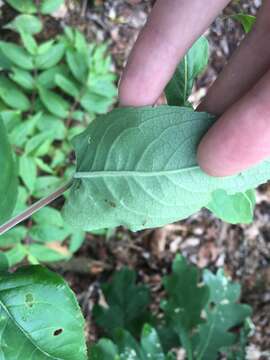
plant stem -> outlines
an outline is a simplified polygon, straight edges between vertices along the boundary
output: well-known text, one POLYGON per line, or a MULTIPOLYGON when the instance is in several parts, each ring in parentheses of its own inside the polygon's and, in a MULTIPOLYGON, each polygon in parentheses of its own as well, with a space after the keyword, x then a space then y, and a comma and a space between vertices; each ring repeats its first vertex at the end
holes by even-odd
POLYGON ((2 225, 0 227, 0 235, 2 235, 14 227, 18 224, 26 220, 27 219, 39 210, 48 205, 58 198, 66 191, 71 187, 73 180, 70 180, 70 181, 61 187, 51 194, 35 203, 20 214, 16 216, 2 225))

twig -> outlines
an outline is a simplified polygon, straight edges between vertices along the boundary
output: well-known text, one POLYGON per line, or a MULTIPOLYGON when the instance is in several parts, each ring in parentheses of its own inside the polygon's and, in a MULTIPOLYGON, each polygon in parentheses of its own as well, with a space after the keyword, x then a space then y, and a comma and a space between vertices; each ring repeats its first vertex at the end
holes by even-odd
POLYGON ((20 214, 16 216, 1 226, 0 227, 0 235, 2 235, 14 227, 18 224, 26 220, 27 219, 39 210, 51 203, 58 198, 66 191, 71 187, 73 181, 71 180, 66 184, 58 189, 54 192, 48 196, 40 200, 31 206, 23 212, 20 214))

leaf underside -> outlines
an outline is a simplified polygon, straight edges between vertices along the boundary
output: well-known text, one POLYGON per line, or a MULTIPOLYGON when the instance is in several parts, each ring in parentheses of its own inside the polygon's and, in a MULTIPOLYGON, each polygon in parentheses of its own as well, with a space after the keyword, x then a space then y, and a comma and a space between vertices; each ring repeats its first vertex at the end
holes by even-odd
POLYGON ((204 113, 197 113, 188 108, 183 108, 168 106, 162 106, 157 108, 153 107, 117 109, 106 115, 100 117, 91 124, 85 132, 75 138, 74 143, 77 156, 77 169, 73 186, 63 212, 66 221, 75 227, 82 228, 87 231, 124 225, 134 231, 146 228, 157 227, 188 217, 209 203, 214 190, 222 189, 231 194, 245 191, 267 181, 270 176, 270 163, 266 161, 236 176, 221 178, 210 177, 201 171, 197 164, 196 157, 196 150, 201 138, 213 124, 215 120, 211 115, 204 113))

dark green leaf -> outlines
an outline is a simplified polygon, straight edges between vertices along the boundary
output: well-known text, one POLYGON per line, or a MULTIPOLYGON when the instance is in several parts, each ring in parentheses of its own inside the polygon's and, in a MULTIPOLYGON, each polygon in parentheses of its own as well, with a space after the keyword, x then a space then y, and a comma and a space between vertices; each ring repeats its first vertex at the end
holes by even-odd
POLYGON ((209 51, 207 38, 201 37, 191 48, 185 56, 177 68, 173 77, 167 86, 165 92, 167 99, 169 105, 182 106, 188 105, 188 99, 191 94, 192 90, 195 80, 200 73, 204 70, 208 63, 209 51))
POLYGON ((207 303, 209 296, 209 292, 207 286, 199 286, 200 277, 199 270, 193 266, 188 264, 186 260, 181 256, 177 256, 173 264, 173 274, 164 278, 164 285, 168 299, 162 306, 164 311, 167 322, 169 324, 173 327, 175 331, 180 337, 182 343, 188 351, 190 347, 190 336, 192 329, 202 323, 201 313, 207 303))
POLYGON ((110 284, 106 284, 102 287, 108 307, 107 309, 99 305, 95 306, 93 314, 98 325, 105 330, 108 334, 113 335, 116 328, 123 328, 131 332, 134 336, 138 336, 140 334, 143 324, 149 320, 150 316, 147 308, 150 302, 150 294, 148 289, 142 285, 136 285, 136 275, 134 271, 124 268, 113 276, 112 282, 110 284))
POLYGON ((0 252, 0 277, 1 275, 2 274, 8 270, 9 266, 8 258, 7 257, 4 253, 0 252))
POLYGON ((22 359, 33 359, 33 355, 40 360, 59 359, 86 360, 87 358, 84 337, 84 321, 75 296, 65 282, 57 275, 39 266, 30 266, 32 267, 23 268, 14 274, 0 277, 0 327, 2 344, 5 344, 5 360, 22 359))
POLYGON ((0 41, 0 48, 8 59, 17 66, 23 69, 28 70, 33 70, 33 61, 30 55, 21 47, 13 43, 6 42, 2 41, 0 41))
POLYGON ((212 195, 212 201, 208 204, 207 208, 213 212, 214 214, 222 220, 232 224, 246 223, 247 224, 253 221, 255 201, 255 194, 254 190, 250 190, 244 193, 239 193, 232 195, 228 195, 226 191, 222 190, 216 190, 212 195))
POLYGON ((0 224, 8 220, 12 213, 16 204, 18 184, 17 177, 17 171, 11 148, 9 142, 7 133, 5 127, 1 118, 0 119, 0 170, 1 168, 0 175, 0 224))
POLYGON ((3 75, 0 75, 0 97, 10 108, 17 109, 23 111, 28 111, 30 107, 30 103, 28 99, 24 94, 16 85, 3 75))
POLYGON ((6 0, 6 2, 16 10, 22 13, 26 13, 31 14, 36 12, 37 10, 34 0, 6 0))
POLYGON ((118 360, 119 358, 118 350, 116 345, 111 341, 107 339, 101 339, 98 343, 91 348, 90 353, 89 360, 118 360))

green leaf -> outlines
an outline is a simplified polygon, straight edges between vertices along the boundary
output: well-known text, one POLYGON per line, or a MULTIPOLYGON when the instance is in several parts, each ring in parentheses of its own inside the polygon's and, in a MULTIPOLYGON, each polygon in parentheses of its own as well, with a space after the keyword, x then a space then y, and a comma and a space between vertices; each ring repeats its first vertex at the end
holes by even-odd
POLYGON ((64 2, 64 0, 43 0, 41 3, 41 13, 44 14, 50 14, 57 10, 64 2))
POLYGON ((209 53, 209 48, 207 39, 204 37, 200 37, 194 44, 185 56, 177 68, 173 77, 167 86, 165 90, 166 97, 169 105, 182 106, 188 105, 188 99, 191 94, 192 90, 195 80, 199 74, 203 72, 206 67, 208 63, 209 53))
POLYGON ((42 115, 37 125, 37 128, 43 133, 48 133, 48 130, 49 131, 53 140, 62 140, 66 137, 67 131, 67 130, 62 120, 57 117, 54 116, 49 114, 42 114, 42 115))
POLYGON ((52 192, 56 190, 57 188, 63 184, 63 179, 53 176, 41 176, 37 178, 34 193, 33 191, 33 196, 35 196, 37 198, 41 198, 47 196, 52 192))
POLYGON ((0 116, 0 170, 1 168, 0 175, 0 224, 4 223, 11 215, 14 209, 16 203, 18 186, 17 173, 16 165, 13 156, 11 148, 9 142, 7 132, 0 116))
POLYGON ((101 339, 98 343, 91 348, 90 353, 89 360, 120 360, 117 347, 113 342, 107 339, 101 339))
POLYGON ((55 77, 55 82, 60 88, 63 91, 69 95, 76 98, 79 97, 80 93, 80 92, 76 84, 71 80, 59 74, 58 73, 55 77))
POLYGON ((55 87, 56 86, 55 77, 58 74, 60 74, 64 76, 68 75, 68 69, 65 65, 61 64, 56 66, 42 72, 38 75, 37 80, 38 84, 42 87, 46 88, 47 89, 51 89, 55 87))
POLYGON ((81 230, 90 231, 102 228, 113 228, 120 225, 126 226, 134 231, 159 226, 183 219, 209 204, 212 198, 212 193, 220 188, 230 194, 244 192, 265 182, 270 178, 269 159, 235 176, 220 178, 210 177, 199 168, 196 157, 197 147, 201 139, 214 122, 214 118, 205 113, 197 113, 187 108, 161 106, 156 108, 149 107, 137 109, 133 108, 117 109, 108 114, 93 121, 84 133, 75 138, 74 142, 77 158, 77 171, 74 177, 74 182, 67 202, 64 208, 64 217, 69 224, 81 230))
POLYGON ((60 62, 64 55, 65 51, 65 47, 63 43, 58 43, 60 44, 51 45, 47 51, 37 56, 35 64, 38 69, 41 70, 45 70, 55 66, 60 62))
MULTIPOLYGON (((27 205, 27 201, 29 197, 29 193, 28 192, 24 186, 19 186, 18 196, 15 208, 13 214, 14 215, 16 215, 20 213, 26 209, 27 205)), ((9 233, 12 231, 10 230, 8 233, 9 233)), ((18 227, 17 225, 16 230, 18 227)))
POLYGON ((4 28, 13 30, 19 33, 22 31, 31 34, 36 34, 40 32, 41 32, 43 26, 41 21, 38 17, 31 15, 25 14, 21 14, 23 15, 18 15, 15 19, 4 26, 4 28))
MULTIPOLYGON (((22 31, 20 31, 20 34, 23 45, 26 50, 27 50, 29 54, 36 56, 38 49, 38 45, 34 37, 30 34, 26 32, 22 31)), ((36 59, 35 60, 36 62, 36 59)))
POLYGON ((204 275, 204 282, 210 289, 210 296, 207 308, 206 309, 206 317, 205 324, 200 325, 198 333, 194 335, 193 341, 194 351, 194 355, 197 360, 216 360, 219 352, 225 348, 234 345, 237 339, 237 335, 229 330, 243 323, 245 319, 251 315, 251 308, 246 305, 238 304, 237 302, 240 296, 240 286, 237 284, 231 283, 222 270, 218 271, 217 275, 212 274, 209 270, 205 270, 204 275))
POLYGON ((86 81, 88 73, 88 67, 87 58, 80 53, 75 50, 69 48, 66 52, 66 60, 72 74, 78 81, 84 84, 86 83, 86 81))
POLYGON ((10 136, 11 143, 17 146, 17 147, 21 147, 25 145, 26 141, 28 140, 28 136, 32 136, 33 134, 40 117, 43 114, 39 113, 38 113, 33 116, 29 116, 26 120, 19 124, 11 131, 10 136))
POLYGON ((249 190, 243 193, 238 193, 233 195, 229 195, 223 190, 216 190, 212 195, 212 201, 208 204, 207 208, 211 211, 218 217, 222 220, 232 224, 237 224, 242 223, 247 224, 253 221, 255 203, 256 203, 254 190, 249 190))
POLYGON ((27 187, 29 190, 31 194, 35 188, 35 184, 37 176, 37 167, 34 158, 30 157, 26 155, 24 155, 19 158, 19 174, 24 183, 27 187))
MULTIPOLYGON (((10 267, 12 267, 20 263, 25 258, 27 254, 24 246, 20 244, 18 244, 15 246, 10 250, 5 252, 5 254, 8 260, 9 266, 10 267)), ((1 326, 0 324, 0 328, 1 330, 1 326)))
POLYGON ((45 221, 45 223, 33 226, 29 231, 29 235, 33 240, 46 243, 58 241, 59 242, 65 241, 64 240, 70 235, 70 231, 66 228, 59 227, 55 225, 47 224, 45 221))
POLYGON ((53 135, 51 130, 48 130, 48 131, 40 133, 32 137, 27 143, 25 147, 25 154, 27 155, 32 154, 38 156, 44 156, 48 152, 48 148, 52 142, 53 140, 53 135), (40 150, 45 144, 46 150, 45 148, 45 154, 44 154, 44 151, 41 155, 40 150))
POLYGON ((63 227, 63 220, 60 212, 57 210, 51 207, 45 207, 33 215, 33 220, 38 224, 42 225, 42 224, 58 226, 59 227, 63 227))
POLYGON ((0 275, 8 270, 9 266, 8 258, 7 257, 4 253, 0 252, 0 275))
POLYGON ((114 103, 114 99, 112 98, 108 98, 97 94, 88 90, 82 97, 81 100, 81 104, 83 108, 91 114, 92 113, 101 114, 105 114, 113 104, 114 103))
POLYGON ((34 80, 30 72, 17 68, 12 67, 12 73, 8 74, 11 79, 12 80, 22 87, 27 90, 33 90, 35 85, 34 80))
POLYGON ((31 14, 36 12, 37 10, 34 0, 6 0, 6 2, 16 10, 22 13, 24 13, 31 14))
POLYGON ((238 14, 232 15, 232 18, 237 21, 242 25, 245 32, 245 33, 249 33, 253 28, 253 25, 254 27, 256 21, 256 17, 254 16, 242 13, 240 13, 238 14))
POLYGON ((165 313, 165 317, 168 324, 173 328, 180 338, 183 345, 189 354, 191 350, 190 336, 192 329, 202 323, 201 313, 208 301, 209 293, 207 286, 199 286, 200 277, 199 270, 193 266, 188 264, 184 257, 177 256, 173 264, 173 274, 165 277, 163 281, 168 298, 162 306, 165 313))
POLYGON ((41 87, 40 86, 38 90, 42 102, 49 112, 61 118, 64 118, 68 116, 69 103, 62 98, 62 97, 57 94, 46 89, 41 87))
POLYGON ((35 162, 38 168, 44 172, 48 174, 54 174, 54 172, 52 168, 44 161, 43 160, 43 159, 37 157, 36 159, 35 157, 35 162))
POLYGON ((134 336, 138 336, 140 334, 143 324, 149 320, 150 316, 147 309, 150 303, 150 294, 148 289, 142 285, 136 285, 136 275, 134 271, 125 268, 114 275, 110 284, 104 284, 102 288, 108 307, 104 307, 99 305, 94 306, 93 315, 97 324, 110 335, 112 336, 116 328, 123 328, 131 332, 134 336))
POLYGON ((0 247, 3 248, 8 248, 12 246, 21 242, 25 237, 27 233, 27 229, 25 227, 21 226, 18 226, 10 230, 6 233, 0 236, 0 247))
POLYGON ((80 249, 83 244, 84 240, 85 242, 86 237, 84 232, 74 231, 71 236, 70 239, 69 251, 72 253, 74 253, 80 249))
POLYGON ((22 359, 31 359, 34 355, 36 359, 43 360, 48 359, 63 359, 82 360, 87 359, 84 337, 84 321, 75 296, 61 277, 39 266, 32 266, 18 270, 15 274, 0 277, 0 327, 2 344, 4 344, 4 356, 5 360, 22 359))
POLYGON ((37 244, 32 244, 27 247, 28 252, 28 256, 30 256, 36 259, 36 261, 44 263, 55 262, 61 261, 68 260, 70 259, 71 255, 67 250, 59 248, 50 248, 49 245, 51 244, 43 244, 45 245, 37 244))
POLYGON ((23 69, 28 70, 33 70, 33 61, 30 55, 21 47, 13 43, 6 42, 2 41, 0 41, 0 48, 8 59, 17 66, 23 69))
POLYGON ((14 109, 19 109, 17 110, 25 111, 29 110, 30 106, 30 103, 28 99, 20 89, 6 77, 2 75, 0 75, 0 98, 9 106, 14 109))

